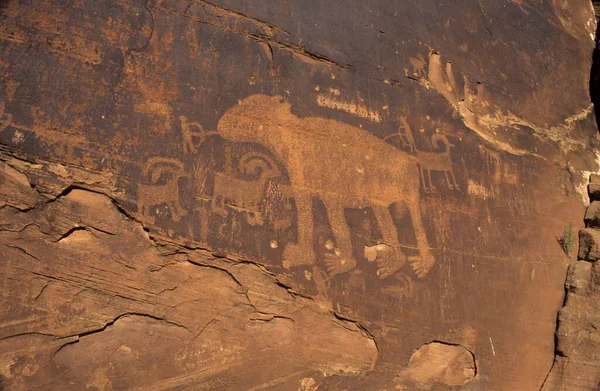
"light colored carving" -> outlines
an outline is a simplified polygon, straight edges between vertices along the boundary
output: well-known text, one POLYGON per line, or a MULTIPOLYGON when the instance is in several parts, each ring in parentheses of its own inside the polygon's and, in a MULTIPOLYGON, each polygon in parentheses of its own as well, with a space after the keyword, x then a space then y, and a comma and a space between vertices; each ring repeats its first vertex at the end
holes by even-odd
POLYGON ((397 132, 389 135, 384 138, 384 141, 387 141, 388 139, 398 137, 400 143, 400 147, 404 150, 407 150, 411 152, 416 152, 415 140, 411 129, 406 116, 399 116, 400 124, 397 132))
POLYGON ((434 146, 440 148, 443 143, 444 147, 444 152, 426 152, 417 150, 417 155, 419 159, 419 167, 424 190, 426 192, 435 192, 436 189, 432 182, 431 173, 433 171, 443 172, 444 173, 447 185, 450 190, 459 190, 459 186, 456 181, 453 171, 450 150, 454 145, 449 142, 446 136, 437 133, 432 135, 431 139, 434 146))
POLYGON ((211 208, 213 212, 218 213, 225 216, 229 213, 227 209, 239 211, 244 213, 249 224, 254 225, 263 225, 265 220, 261 208, 261 202, 264 197, 268 180, 274 178, 281 176, 281 173, 272 159, 263 154, 252 152, 247 153, 241 156, 238 163, 239 169, 242 173, 248 175, 254 173, 259 173, 259 180, 248 180, 237 178, 233 173, 231 158, 231 151, 226 148, 226 167, 224 172, 214 172, 214 189, 213 196, 211 200, 211 208))
POLYGON ((381 114, 362 103, 349 100, 343 100, 339 98, 339 90, 330 89, 329 94, 318 94, 316 98, 316 102, 319 106, 341 111, 351 114, 355 116, 375 122, 379 123, 383 120, 381 114))
POLYGON ((472 196, 485 199, 489 198, 493 198, 495 195, 494 189, 488 189, 485 185, 481 184, 469 179, 467 183, 467 193, 472 196))
POLYGON ((168 207, 173 221, 179 221, 184 217, 186 213, 179 203, 179 194, 178 181, 184 174, 183 164, 174 159, 156 157, 149 159, 144 168, 144 178, 148 179, 150 184, 139 184, 137 188, 138 198, 138 208, 144 216, 150 217, 150 208, 165 202, 168 207), (170 177, 165 183, 159 184, 158 182, 164 174, 170 177))
POLYGON ((202 125, 195 122, 188 122, 186 117, 182 115, 179 117, 181 125, 183 142, 183 153, 195 153, 196 151, 194 142, 194 138, 203 138, 205 133, 202 125), (197 128, 197 132, 193 132, 193 128, 197 128))
POLYGON ((408 71, 406 76, 412 76, 413 77, 418 79, 425 76, 426 72, 425 71, 426 62, 422 55, 420 54, 415 58, 410 57, 409 61, 411 65, 412 69, 412 74, 408 75, 408 71))
POLYGON ((397 132, 391 134, 385 137, 384 142, 391 138, 398 138, 400 143, 400 148, 409 152, 415 153, 418 158, 418 162, 423 189, 427 193, 437 191, 432 181, 431 172, 436 171, 444 173, 447 185, 450 190, 458 190, 460 189, 454 175, 452 162, 450 154, 450 148, 454 147, 444 135, 436 133, 431 136, 432 144, 438 149, 444 148, 441 152, 429 152, 420 150, 416 148, 413 132, 409 123, 405 116, 399 117, 400 125, 397 132))
POLYGON ((271 150, 287 167, 296 202, 298 218, 298 242, 286 244, 284 251, 284 261, 289 265, 314 264, 316 259, 313 249, 313 233, 312 200, 316 195, 322 199, 328 212, 336 242, 335 257, 326 260, 328 272, 332 275, 348 271, 355 267, 356 262, 353 258, 349 231, 343 212, 344 208, 359 208, 370 206, 375 212, 384 233, 384 241, 391 249, 391 253, 377 258, 381 278, 385 278, 399 269, 408 260, 401 250, 396 229, 389 213, 390 205, 400 202, 406 205, 413 223, 419 251, 419 256, 408 259, 419 278, 425 276, 435 262, 430 250, 419 207, 419 169, 417 156, 406 153, 363 130, 346 124, 323 118, 299 118, 291 113, 290 105, 277 96, 254 95, 245 99, 226 113, 219 122, 218 133, 227 140, 235 142, 259 142, 271 150))
POLYGON ((532 133, 542 138, 554 141, 567 150, 576 149, 575 145, 570 141, 565 141, 564 135, 570 132, 575 121, 589 114, 589 108, 566 119, 563 123, 550 128, 537 126, 528 120, 520 117, 503 108, 493 101, 491 94, 483 83, 479 82, 472 86, 466 74, 454 70, 451 62, 443 61, 439 53, 432 52, 429 57, 428 72, 428 77, 419 80, 425 88, 435 90, 444 97, 465 125, 495 149, 518 156, 528 155, 538 157, 542 157, 530 150, 515 147, 519 144, 507 137, 510 132, 503 136, 499 130, 509 128, 517 130, 521 127, 529 127, 532 133), (459 76, 458 83, 455 74, 459 76))
POLYGON ((483 144, 478 146, 480 154, 484 160, 487 173, 492 173, 494 191, 495 195, 499 193, 499 184, 504 183, 514 185, 518 184, 518 175, 517 171, 512 169, 510 165, 502 161, 501 153, 486 147, 483 144))

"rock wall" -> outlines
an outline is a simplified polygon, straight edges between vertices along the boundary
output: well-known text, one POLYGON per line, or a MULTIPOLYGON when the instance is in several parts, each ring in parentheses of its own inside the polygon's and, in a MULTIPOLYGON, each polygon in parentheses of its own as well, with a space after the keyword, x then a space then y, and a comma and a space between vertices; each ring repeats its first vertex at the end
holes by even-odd
MULTIPOLYGON (((461 0, 446 5, 435 1, 231 1, 227 0, 35 1, 4 0, 0 2, 0 385, 8 390, 58 389, 405 390, 536 390, 570 382, 573 362, 555 357, 556 314, 563 301, 565 273, 573 252, 563 239, 569 225, 580 229, 588 175, 599 171, 598 132, 589 93, 596 24, 592 2, 461 0)), ((572 353, 559 327, 557 350, 584 363, 592 359, 594 341, 587 352, 572 353)))
POLYGON ((585 214, 585 223, 587 228, 579 231, 579 244, 578 261, 569 265, 566 284, 566 295, 564 304, 558 315, 558 327, 556 335, 556 358, 552 369, 544 385, 543 390, 592 390, 600 388, 600 269, 598 262, 600 255, 600 177, 592 174, 589 187, 590 197, 592 201, 585 214))

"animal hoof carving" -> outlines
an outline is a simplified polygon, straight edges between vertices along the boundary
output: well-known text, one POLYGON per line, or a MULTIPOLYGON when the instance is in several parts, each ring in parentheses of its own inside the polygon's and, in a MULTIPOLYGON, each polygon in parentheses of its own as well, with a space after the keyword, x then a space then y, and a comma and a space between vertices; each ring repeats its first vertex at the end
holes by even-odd
POLYGON ((344 273, 350 271, 356 267, 356 262, 352 256, 348 257, 345 257, 340 254, 325 254, 325 258, 324 261, 326 268, 327 273, 332 276, 344 273))
POLYGON ((412 269, 418 278, 423 278, 431 269, 435 263, 434 259, 430 256, 416 256, 414 257, 409 257, 408 260, 411 265, 412 269))
POLYGON ((295 243, 288 243, 285 247, 283 254, 283 264, 286 268, 288 267, 302 265, 313 264, 315 258, 313 252, 307 250, 300 245, 295 243))
POLYGON ((374 246, 365 248, 365 256, 368 262, 377 262, 378 267, 377 274, 382 280, 396 273, 406 262, 406 256, 400 251, 395 251, 393 247, 385 244, 379 244, 374 246))
POLYGON ((388 245, 383 245, 381 244, 377 246, 378 253, 376 262, 378 266, 377 275, 382 279, 386 278, 396 273, 406 262, 406 256, 400 251, 395 251, 392 247, 388 245))

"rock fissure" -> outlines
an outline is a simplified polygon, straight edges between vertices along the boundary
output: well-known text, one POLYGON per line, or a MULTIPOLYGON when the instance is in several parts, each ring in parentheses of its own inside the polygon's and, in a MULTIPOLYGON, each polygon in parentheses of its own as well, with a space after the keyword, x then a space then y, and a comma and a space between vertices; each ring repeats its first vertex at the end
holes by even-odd
POLYGON ((101 327, 76 334, 64 336, 48 335, 61 339, 76 338, 62 345, 54 351, 53 358, 55 357, 66 347, 80 342, 80 339, 104 332, 109 328, 115 325, 119 321, 125 318, 130 317, 146 318, 165 323, 169 326, 175 326, 193 334, 194 333, 185 326, 163 319, 163 318, 148 314, 130 312, 132 313, 123 313, 111 321, 106 323, 101 327))

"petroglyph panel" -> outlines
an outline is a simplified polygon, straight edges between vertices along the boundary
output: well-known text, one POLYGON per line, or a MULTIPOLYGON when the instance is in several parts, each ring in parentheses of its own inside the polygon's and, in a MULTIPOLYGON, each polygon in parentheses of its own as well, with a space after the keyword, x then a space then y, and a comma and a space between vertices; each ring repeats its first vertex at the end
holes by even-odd
POLYGON ((556 311, 562 300, 566 256, 555 239, 580 211, 583 174, 597 171, 596 130, 587 88, 591 49, 588 11, 561 8, 558 2, 503 2, 462 0, 450 8, 432 0, 395 2, 347 1, 342 7, 334 2, 155 0, 105 3, 85 0, 67 3, 4 1, 0 6, 0 264, 0 388, 37 389, 72 383, 77 388, 384 390, 451 386, 487 390, 538 390, 552 363, 556 311))
POLYGON ((287 169, 297 205, 298 229, 296 242, 287 244, 283 255, 284 261, 290 265, 315 264, 313 237, 314 225, 311 210, 312 199, 318 196, 324 203, 331 223, 336 243, 333 259, 327 261, 329 273, 336 274, 352 270, 357 263, 352 257, 350 233, 345 221, 344 208, 372 207, 382 228, 384 240, 391 248, 391 253, 381 257, 381 274, 386 277, 400 268, 407 260, 396 237, 396 229, 388 210, 395 203, 404 203, 412 218, 420 252, 418 257, 410 260, 417 275, 424 276, 434 264, 423 225, 419 207, 419 181, 416 157, 405 153, 375 137, 362 129, 318 118, 299 119, 292 115, 289 106, 279 97, 270 97, 257 95, 248 98, 228 112, 219 123, 219 134, 229 141, 248 142, 259 140, 270 150, 283 161, 287 169))
POLYGON ((460 189, 453 171, 450 148, 454 147, 443 134, 434 133, 431 137, 432 144, 440 152, 429 152, 418 149, 406 117, 400 117, 399 131, 382 139, 373 136, 368 130, 317 117, 300 118, 294 115, 289 104, 280 96, 254 95, 242 100, 223 115, 216 131, 205 131, 202 125, 188 122, 184 115, 180 117, 184 158, 191 163, 186 171, 183 163, 173 159, 150 158, 143 169, 145 182, 137 186, 138 212, 155 225, 181 221, 186 214, 190 214, 188 230, 200 243, 274 262, 286 269, 306 268, 319 294, 327 296, 326 284, 336 275, 352 272, 363 261, 376 264, 378 278, 383 280, 398 273, 401 294, 406 295, 412 277, 424 278, 435 263, 420 211, 420 193, 436 192, 431 172, 441 173, 448 189, 456 191, 460 189), (371 242, 363 245, 364 251, 358 254, 352 249, 356 246, 347 218, 349 209, 369 211, 379 234, 371 242), (414 244, 399 240, 398 215, 406 214, 405 222, 414 244), (317 225, 314 209, 314 202, 322 204, 327 227, 317 225), (182 201, 182 193, 194 194, 192 200, 182 201), (257 246, 252 231, 260 235, 262 244, 257 246), (389 141, 400 139, 400 149, 389 141), (179 189, 181 185, 191 187, 187 191, 179 189), (405 268, 408 264, 413 271, 409 274, 405 268))

